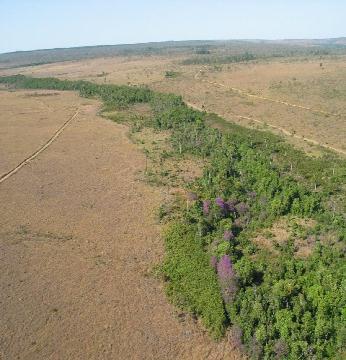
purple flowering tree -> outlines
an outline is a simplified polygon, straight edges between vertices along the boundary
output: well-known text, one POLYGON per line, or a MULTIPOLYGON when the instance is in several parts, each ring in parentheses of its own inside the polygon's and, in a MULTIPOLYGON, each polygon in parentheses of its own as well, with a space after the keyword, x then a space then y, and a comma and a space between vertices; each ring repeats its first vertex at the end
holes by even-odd
POLYGON ((245 350, 243 344, 242 338, 243 336, 243 332, 239 326, 235 325, 233 325, 231 330, 229 334, 228 340, 232 347, 241 351, 243 351, 245 350))
POLYGON ((247 213, 249 209, 248 205, 246 203, 242 202, 236 205, 236 209, 239 215, 243 215, 247 213))
POLYGON ((233 265, 229 256, 227 255, 223 255, 217 265, 217 273, 222 293, 223 298, 226 304, 232 301, 237 291, 237 285, 236 274, 233 265))
POLYGON ((196 193, 192 192, 187 192, 186 196, 187 200, 192 202, 193 201, 199 200, 198 199, 198 195, 196 193))
POLYGON ((215 255, 211 257, 210 261, 210 265, 216 272, 217 268, 217 263, 218 261, 216 256, 215 255))
POLYGON ((222 198, 218 197, 215 201, 216 205, 220 208, 222 214, 225 216, 228 214, 228 206, 227 204, 222 198))
POLYGON ((210 208, 211 202, 210 200, 204 200, 203 203, 202 208, 203 206, 203 212, 204 216, 208 216, 210 212, 210 208))
POLYGON ((231 199, 227 201, 226 204, 229 212, 234 213, 236 212, 236 208, 237 200, 231 199))
POLYGON ((226 241, 230 241, 234 239, 235 237, 232 231, 230 230, 226 230, 224 233, 224 240, 226 241))

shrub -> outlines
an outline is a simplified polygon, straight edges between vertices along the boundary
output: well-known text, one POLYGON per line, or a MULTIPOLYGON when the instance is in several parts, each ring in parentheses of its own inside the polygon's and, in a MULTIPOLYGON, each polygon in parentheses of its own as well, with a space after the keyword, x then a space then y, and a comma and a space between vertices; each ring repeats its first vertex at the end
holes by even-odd
POLYGON ((219 337, 223 334, 225 327, 226 319, 219 287, 215 273, 210 265, 210 261, 194 231, 190 227, 175 223, 171 225, 165 236, 166 250, 166 259, 163 268, 168 281, 167 289, 167 293, 174 303, 181 307, 190 311, 201 317, 202 321, 215 337, 219 337))

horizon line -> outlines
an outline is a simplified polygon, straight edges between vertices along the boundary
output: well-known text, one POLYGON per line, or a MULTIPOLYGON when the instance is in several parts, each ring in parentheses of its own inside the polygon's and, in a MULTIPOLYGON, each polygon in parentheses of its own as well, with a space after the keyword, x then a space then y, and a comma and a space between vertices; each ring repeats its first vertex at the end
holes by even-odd
POLYGON ((191 42, 195 41, 206 42, 217 42, 240 41, 271 41, 275 42, 286 41, 301 41, 308 40, 312 41, 325 40, 334 40, 346 38, 346 36, 338 36, 336 37, 325 37, 287 38, 239 38, 217 39, 197 39, 175 40, 169 40, 155 41, 126 43, 104 44, 82 45, 75 45, 64 47, 41 48, 25 50, 19 50, 0 52, 0 55, 19 53, 28 52, 43 51, 62 50, 74 49, 79 48, 103 47, 114 46, 127 46, 131 45, 133 46, 137 45, 154 44, 166 43, 181 42, 191 42))

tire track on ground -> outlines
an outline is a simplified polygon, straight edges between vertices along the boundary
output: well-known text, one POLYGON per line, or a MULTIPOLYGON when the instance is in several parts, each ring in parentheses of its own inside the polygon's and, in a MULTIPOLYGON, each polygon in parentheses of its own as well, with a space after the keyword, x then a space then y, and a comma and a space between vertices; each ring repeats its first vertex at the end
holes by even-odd
MULTIPOLYGON (((201 68, 194 76, 195 80, 201 81, 216 86, 222 87, 237 92, 242 95, 263 100, 281 104, 291 107, 298 108, 320 114, 331 116, 335 116, 339 117, 344 115, 343 114, 339 114, 327 112, 323 110, 319 110, 311 108, 306 106, 295 104, 290 103, 285 101, 269 98, 257 95, 251 94, 241 89, 236 88, 227 86, 223 84, 211 81, 204 79, 200 79, 199 76, 203 71, 201 68)), ((232 114, 234 117, 251 121, 264 125, 281 132, 285 135, 288 136, 311 143, 311 144, 325 148, 336 152, 340 154, 346 155, 346 151, 319 142, 313 139, 302 136, 291 132, 284 128, 265 122, 255 118, 240 115, 232 114)), ((197 106, 191 103, 188 104, 191 106, 201 111, 205 111, 197 106)))
MULTIPOLYGON (((166 198, 167 194, 164 188, 151 186, 137 178, 145 169, 145 154, 128 137, 128 127, 105 120, 97 115, 101 103, 94 100, 77 99, 78 95, 63 93, 59 105, 65 109, 70 103, 64 104, 70 96, 75 96, 74 107, 63 121, 72 115, 76 108, 80 107, 80 115, 46 153, 35 161, 35 171, 22 171, 0 187, 0 217, 2 227, 0 233, 0 300, 2 312, 0 319, 0 351, 7 359, 26 358, 41 360, 52 359, 181 359, 230 360, 241 359, 239 352, 228 344, 227 339, 215 343, 193 318, 169 304, 164 293, 163 282, 151 275, 153 268, 163 261, 164 249, 161 233, 163 229, 156 219, 155 211, 166 198), (86 101, 92 105, 84 105, 86 101)), ((57 129, 61 124, 61 118, 53 115, 57 129)), ((33 131, 33 139, 41 139, 41 133, 33 131)), ((14 101, 14 110, 21 111, 14 101)), ((23 129, 18 127, 19 135, 23 129)))
POLYGON ((194 76, 195 80, 202 81, 200 82, 205 82, 212 85, 222 87, 233 91, 245 96, 262 100, 276 103, 285 105, 289 107, 299 108, 305 110, 310 111, 314 113, 318 113, 329 116, 344 116, 343 114, 331 113, 323 110, 317 109, 313 109, 313 108, 297 104, 290 103, 286 101, 274 99, 258 95, 252 94, 241 89, 228 86, 224 84, 204 79, 200 79, 199 76, 202 72, 201 68, 194 76))
POLYGON ((0 177, 0 184, 9 178, 20 170, 20 169, 33 160, 41 153, 51 145, 59 136, 72 121, 78 114, 80 109, 78 107, 77 109, 73 115, 61 126, 47 142, 28 157, 26 158, 21 162, 14 168, 0 177))
MULTIPOLYGON (((346 155, 346 151, 321 143, 313 139, 298 135, 287 130, 281 127, 270 124, 257 119, 252 117, 243 116, 241 115, 231 114, 231 116, 241 119, 246 119, 244 120, 252 121, 279 131, 283 133, 284 135, 292 137, 297 139, 302 140, 317 146, 320 146, 329 150, 331 150, 340 154, 346 155)), ((188 102, 186 102, 187 105, 195 109, 203 112, 206 110, 192 103, 188 102)), ((223 117, 221 115, 217 114, 221 117, 223 117)))

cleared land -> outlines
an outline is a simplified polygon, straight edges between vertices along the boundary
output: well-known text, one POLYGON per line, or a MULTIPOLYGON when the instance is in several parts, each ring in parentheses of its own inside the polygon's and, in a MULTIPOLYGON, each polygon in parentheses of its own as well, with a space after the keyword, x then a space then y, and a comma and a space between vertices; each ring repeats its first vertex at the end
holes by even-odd
POLYGON ((237 353, 222 342, 215 344, 193 320, 167 303, 161 284, 150 273, 154 265, 162 259, 163 249, 159 226, 155 220, 154 211, 159 205, 164 195, 159 187, 153 188, 138 180, 139 175, 144 169, 144 155, 127 137, 127 128, 96 116, 98 102, 82 99, 72 92, 32 91, 0 92, 0 105, 1 109, 0 130, 7 138, 1 137, 1 173, 6 172, 46 142, 55 130, 78 108, 80 112, 55 142, 35 159, 0 185, 1 220, 0 247, 0 298, 1 309, 0 326, 0 354, 1 358, 52 359, 102 358, 106 359, 181 358, 207 359, 238 358, 237 353))

